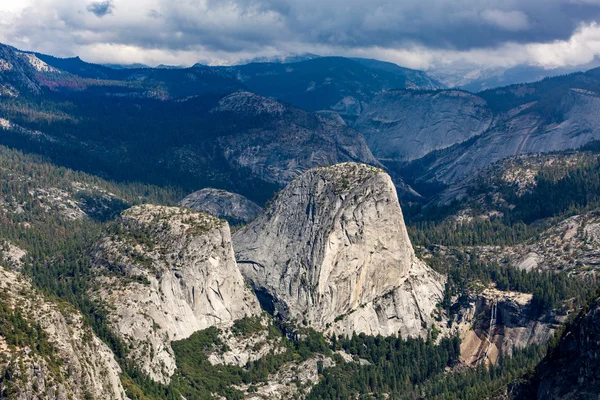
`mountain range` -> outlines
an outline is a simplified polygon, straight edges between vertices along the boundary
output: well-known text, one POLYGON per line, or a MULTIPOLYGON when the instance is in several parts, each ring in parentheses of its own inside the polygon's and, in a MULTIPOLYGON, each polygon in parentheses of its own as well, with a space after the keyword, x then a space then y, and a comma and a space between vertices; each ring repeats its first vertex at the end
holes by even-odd
POLYGON ((175 68, 101 66, 75 58, 63 59, 0 45, 0 305, 0 399, 178 399, 505 398, 593 398, 597 391, 597 276, 600 264, 600 68, 475 92, 449 88, 427 73, 375 60, 310 55, 231 66, 175 68))

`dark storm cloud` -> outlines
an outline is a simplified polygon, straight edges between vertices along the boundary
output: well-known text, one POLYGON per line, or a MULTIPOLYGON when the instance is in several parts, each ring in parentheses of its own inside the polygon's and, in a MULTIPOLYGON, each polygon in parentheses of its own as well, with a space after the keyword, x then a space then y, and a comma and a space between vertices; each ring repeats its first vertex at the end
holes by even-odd
POLYGON ((76 49, 106 46, 124 46, 173 54, 177 52, 197 52, 209 59, 235 58, 237 54, 247 55, 281 51, 350 54, 370 49, 408 51, 418 48, 425 57, 436 52, 476 52, 568 40, 583 26, 591 26, 600 20, 600 0, 105 0, 29 0, 33 5, 23 10, 20 20, 3 27, 0 37, 17 41, 26 38, 25 43, 39 50, 59 54, 76 53, 76 49), (111 13, 111 18, 94 18, 107 15, 111 13))
POLYGON ((409 42, 437 48, 467 49, 496 46, 506 42, 528 43, 568 39, 579 24, 600 20, 600 1, 550 0, 460 0, 454 1, 432 0, 369 0, 332 0, 326 1, 318 0, 289 1, 277 0, 238 0, 227 2, 220 0, 208 0, 211 7, 219 7, 226 3, 233 4, 241 15, 275 15, 287 31, 288 35, 305 41, 338 46, 370 46, 393 47, 409 42))
POLYGON ((88 11, 94 14, 98 17, 102 17, 108 14, 112 14, 112 8, 113 6, 111 2, 111 1, 106 0, 108 1, 95 1, 86 7, 88 11))

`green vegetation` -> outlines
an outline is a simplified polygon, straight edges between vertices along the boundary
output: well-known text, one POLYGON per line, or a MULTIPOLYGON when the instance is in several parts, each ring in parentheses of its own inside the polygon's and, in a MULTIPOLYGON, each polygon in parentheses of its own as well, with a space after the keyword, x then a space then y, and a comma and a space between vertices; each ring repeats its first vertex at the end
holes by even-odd
POLYGON ((497 365, 488 367, 481 365, 475 368, 451 373, 441 373, 432 377, 410 392, 403 394, 399 399, 408 399, 422 398, 436 400, 474 400, 490 398, 501 393, 509 384, 523 380, 533 373, 535 367, 543 358, 546 353, 546 347, 533 345, 521 350, 514 350, 512 357, 501 357, 497 365))
MULTIPOLYGON (((212 365, 208 360, 207 354, 223 345, 219 337, 219 329, 212 327, 193 334, 190 338, 172 343, 177 363, 177 370, 169 389, 189 399, 212 399, 215 393, 230 400, 236 400, 243 399, 243 393, 232 385, 256 385, 266 381, 269 375, 278 371, 284 364, 292 362, 299 364, 307 360, 316 354, 331 354, 331 350, 322 335, 311 329, 304 330, 297 335, 302 339, 294 340, 287 339, 283 332, 290 328, 282 325, 279 333, 287 350, 279 354, 270 354, 254 362, 250 363, 244 368, 228 365, 212 365)), ((238 323, 235 332, 247 334, 251 330, 259 329, 255 320, 246 318, 245 322, 238 323)))
MULTIPOLYGON (((49 92, 44 96, 27 96, 25 92, 17 98, 5 98, 0 105, 0 116, 28 130, 41 132, 45 135, 1 131, 0 144, 23 151, 43 155, 56 164, 119 182, 137 182, 165 187, 172 186, 187 194, 204 187, 215 187, 237 192, 259 203, 263 203, 278 189, 278 185, 260 179, 247 168, 233 167, 225 157, 218 139, 240 132, 271 126, 273 117, 266 114, 250 118, 229 113, 211 113, 223 94, 202 94, 180 102, 122 96, 94 95, 91 89, 84 94, 80 92, 61 93, 49 92)), ((318 119, 314 115, 309 121, 299 121, 310 128, 318 119)), ((102 92, 108 89, 99 87, 102 92)))
POLYGON ((435 256, 427 260, 428 264, 434 269, 448 276, 444 299, 441 305, 450 312, 453 305, 450 299, 456 295, 460 298, 457 305, 465 304, 469 295, 470 289, 474 282, 479 282, 487 286, 493 282, 498 290, 507 290, 533 294, 531 308, 532 316, 538 315, 545 311, 563 308, 565 300, 572 300, 570 306, 581 307, 597 287, 597 281, 592 277, 577 279, 572 277, 566 272, 555 273, 548 271, 527 271, 508 266, 501 266, 496 263, 483 263, 475 250, 469 254, 456 248, 449 257, 435 256))
POLYGON ((245 317, 236 321, 231 329, 233 334, 236 336, 248 337, 259 333, 265 330, 261 321, 262 320, 261 316, 254 316, 252 317, 245 317))
MULTIPOLYGON (((149 247, 154 246, 152 239, 144 230, 117 227, 109 222, 125 208, 144 202, 168 204, 183 196, 180 191, 139 184, 116 184, 89 175, 54 166, 41 158, 0 147, 0 204, 4 210, 0 214, 0 240, 6 240, 27 251, 22 270, 46 297, 70 303, 81 312, 87 325, 113 350, 124 371, 122 382, 129 396, 138 400, 212 399, 215 394, 229 399, 242 399, 244 394, 234 386, 249 385, 249 391, 259 386, 286 364, 299 364, 317 355, 334 357, 337 366, 326 368, 319 364, 320 381, 308 395, 308 399, 389 398, 477 399, 493 395, 508 384, 529 374, 545 353, 544 347, 534 346, 514 352, 512 358, 501 358, 498 365, 448 373, 458 361, 460 342, 456 337, 437 340, 434 329, 426 340, 374 337, 355 335, 349 338, 334 337, 329 341, 313 330, 303 330, 270 322, 266 328, 259 317, 245 318, 236 322, 230 331, 239 338, 265 333, 270 340, 279 340, 287 350, 279 354, 270 354, 243 367, 209 364, 209 352, 227 350, 216 328, 209 328, 173 344, 178 369, 169 387, 155 383, 127 361, 128 347, 109 331, 105 308, 91 299, 88 294, 92 287, 91 253, 97 240, 107 235, 115 235, 149 247), (64 211, 65 198, 72 201, 91 218, 72 219, 64 211), (355 358, 354 362, 345 363, 336 350, 343 350, 355 358), (31 194, 40 189, 48 191, 40 196, 31 194)), ((575 280, 566 273, 527 272, 494 263, 484 263, 476 252, 462 247, 486 244, 515 244, 535 236, 552 223, 553 219, 600 207, 600 163, 596 161, 567 170, 542 169, 531 192, 518 196, 514 187, 500 187, 502 194, 514 208, 503 210, 504 216, 460 224, 442 219, 459 205, 446 209, 416 209, 406 212, 411 218, 410 233, 414 243, 426 246, 442 244, 458 247, 449 255, 435 256, 428 261, 432 267, 449 276, 442 307, 452 315, 456 306, 451 299, 458 295, 459 304, 465 301, 474 283, 495 284, 498 289, 533 293, 532 316, 562 306, 566 300, 574 299, 570 305, 580 308, 597 284, 593 279, 575 280)), ((7 299, 0 296, 0 333, 10 346, 30 346, 35 353, 55 361, 54 351, 42 329, 8 306, 7 299)), ((144 266, 152 262, 142 255, 131 252, 131 257, 144 266)), ((12 380, 8 369, 1 379, 3 384, 12 380)), ((474 188, 474 196, 484 188, 474 188)))
MULTIPOLYGON (((467 199, 442 207, 433 206, 425 207, 419 204, 404 206, 410 236, 414 244, 428 247, 434 245, 460 246, 497 245, 513 245, 535 237, 560 219, 595 209, 600 207, 600 159, 596 154, 588 153, 579 153, 580 159, 572 164, 556 162, 541 166, 535 178, 535 184, 526 193, 519 193, 518 187, 495 177, 491 180, 480 179, 477 183, 469 187, 467 199), (500 215, 484 219, 475 217, 472 221, 457 221, 447 218, 468 207, 476 212, 484 212, 489 209, 499 211, 500 215), (499 203, 496 199, 496 194, 505 201, 499 203)), ((590 150, 596 148, 591 144, 590 150)), ((566 152, 564 156, 573 155, 566 152)))
POLYGON ((426 341, 422 339, 405 339, 393 337, 374 337, 361 334, 346 338, 333 339, 335 349, 342 349, 356 358, 365 360, 369 363, 353 362, 345 363, 339 355, 335 356, 336 366, 322 371, 323 378, 319 384, 313 388, 307 399, 317 400, 364 398, 384 398, 383 394, 389 394, 393 398, 397 398, 435 374, 443 372, 446 367, 457 362, 460 352, 460 342, 457 337, 442 339, 440 343, 436 345, 431 337, 426 341))
MULTIPOLYGON (((32 318, 23 314, 17 307, 13 308, 8 294, 0 292, 0 336, 9 347, 9 351, 24 356, 26 351, 27 357, 40 357, 44 360, 52 378, 62 380, 60 368, 62 361, 57 355, 55 347, 48 340, 48 336, 39 324, 32 322, 32 318)), ((18 381, 22 372, 22 367, 13 362, 8 364, 4 370, 0 370, 0 396, 4 398, 12 398, 19 393, 18 381)), ((5 354, 0 353, 0 366, 7 360, 13 358, 5 354)))
POLYGON ((25 318, 20 310, 12 308, 9 302, 8 294, 0 293, 0 335, 8 345, 14 348, 29 348, 35 354, 51 360, 55 350, 49 342, 45 331, 37 324, 29 322, 30 318, 25 318))
POLYGON ((445 219, 441 221, 418 221, 410 223, 407 227, 413 245, 429 247, 437 245, 452 246, 506 245, 515 245, 533 237, 551 226, 550 221, 546 221, 535 224, 529 225, 522 222, 508 223, 501 217, 493 217, 489 219, 476 218, 469 222, 459 222, 449 219, 445 219))
MULTIPOLYGON (((0 205, 6 209, 0 213, 0 240, 9 242, 28 252, 23 261, 22 272, 30 277, 41 293, 51 299, 68 302, 81 312, 87 325, 113 350, 124 370, 139 381, 144 383, 144 378, 124 361, 128 348, 108 330, 106 311, 102 305, 92 300, 88 294, 92 282, 91 253, 95 244, 106 232, 104 217, 96 218, 97 214, 90 212, 90 218, 72 219, 62 212, 61 206, 32 195, 36 190, 54 188, 66 194, 60 194, 59 204, 65 204, 65 195, 83 193, 89 198, 80 200, 85 204, 91 197, 101 202, 109 191, 117 201, 108 204, 117 205, 116 209, 109 209, 108 215, 113 217, 124 207, 143 202, 171 202, 181 196, 176 191, 138 184, 120 184, 110 183, 99 178, 52 165, 39 157, 20 153, 0 146, 0 205), (73 182, 78 183, 81 191, 74 188, 73 182)), ((11 324, 0 322, 1 336, 8 335, 15 344, 36 345, 42 355, 49 355, 50 349, 41 329, 35 325, 27 326, 21 320, 19 314, 6 314, 5 302, 0 300, 3 315, 11 324)), ((8 381, 9 377, 5 377, 4 382, 8 381)))

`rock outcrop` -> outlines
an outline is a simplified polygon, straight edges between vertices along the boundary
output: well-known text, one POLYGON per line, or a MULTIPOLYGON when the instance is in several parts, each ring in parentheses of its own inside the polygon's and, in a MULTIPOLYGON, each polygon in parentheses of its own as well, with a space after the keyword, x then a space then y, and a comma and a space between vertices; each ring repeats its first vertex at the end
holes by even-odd
POLYGON ((145 205, 131 208, 122 214, 120 224, 113 235, 103 240, 97 247, 95 258, 98 288, 94 295, 106 302, 112 311, 109 317, 111 326, 115 333, 132 347, 130 356, 145 373, 159 382, 168 382, 176 367, 170 342, 187 338, 193 333, 211 326, 228 326, 235 320, 260 313, 260 308, 255 296, 245 282, 235 262, 229 228, 226 222, 205 214, 182 208, 145 205))
POLYGON ((296 320, 320 330, 348 334, 355 332, 389 335, 400 332, 404 337, 424 335, 434 322, 432 314, 442 297, 444 278, 431 270, 416 258, 405 227, 395 188, 390 177, 380 169, 356 163, 345 163, 337 165, 312 169, 290 183, 258 218, 234 235, 234 247, 243 274, 263 298, 273 298, 275 311, 285 318, 296 320))
POLYGON ((260 206, 241 195, 223 190, 207 188, 190 194, 179 203, 180 206, 190 208, 194 210, 199 211, 227 220, 230 224, 235 225, 246 223, 259 215, 262 210, 260 206))
POLYGON ((211 110, 211 117, 220 119, 220 129, 231 132, 218 137, 218 142, 224 157, 233 169, 245 170, 265 181, 283 186, 308 169, 319 166, 351 161, 379 165, 360 133, 333 119, 301 110, 249 92, 237 92, 220 100, 218 106, 211 110))
POLYGON ((489 363, 496 364, 499 358, 503 356, 512 356, 513 350, 525 348, 533 344, 545 344, 563 321, 565 316, 556 316, 553 312, 537 315, 531 308, 532 294, 498 290, 494 288, 486 288, 479 293, 471 295, 468 303, 458 314, 455 328, 461 338, 461 362, 470 366, 489 363))
POLYGON ((383 93, 375 98, 371 103, 360 115, 353 127, 363 134, 373 154, 379 159, 391 159, 401 161, 411 161, 422 157, 434 150, 440 150, 482 134, 488 129, 492 121, 493 115, 484 99, 469 93, 455 90, 441 91, 417 91, 395 90, 383 93))
MULTIPOLYGON (((128 398, 120 382, 121 369, 110 349, 96 336, 78 311, 69 306, 52 302, 40 295, 26 278, 18 273, 0 267, 0 303, 22 316, 30 327, 40 327, 44 334, 36 336, 36 346, 15 346, 0 335, 0 372, 4 376, 0 381, 0 396, 21 400, 38 399, 42 400, 87 399, 119 400, 128 398), (46 349, 42 354, 40 348, 46 349)), ((19 329, 25 329, 21 322, 19 329)), ((10 327, 2 326, 10 331, 10 327)))
POLYGON ((600 253, 598 249, 600 245, 600 213, 597 209, 590 212, 573 216, 557 222, 552 227, 523 243, 511 246, 480 246, 480 257, 487 262, 506 263, 511 266, 528 271, 534 270, 549 271, 568 271, 571 277, 583 278, 596 275, 600 272, 600 253))

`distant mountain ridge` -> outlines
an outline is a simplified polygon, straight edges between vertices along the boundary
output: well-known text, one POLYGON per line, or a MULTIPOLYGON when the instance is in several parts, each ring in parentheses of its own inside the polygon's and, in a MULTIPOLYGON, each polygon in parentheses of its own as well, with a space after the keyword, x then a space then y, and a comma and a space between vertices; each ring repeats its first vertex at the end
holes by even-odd
POLYGON ((370 147, 377 158, 393 169, 421 194, 438 191, 440 186, 452 185, 495 162, 510 156, 576 149, 600 138, 600 68, 586 72, 550 78, 535 83, 514 85, 482 92, 476 95, 454 90, 422 92, 392 91, 378 95, 352 126, 364 134, 370 147), (418 104, 418 98, 426 98, 418 104))
MULTIPOLYGON (((50 87, 54 90, 83 90, 103 94, 95 88, 105 88, 107 92, 132 96, 171 99, 204 93, 226 93, 244 89, 285 102, 309 111, 334 110, 353 116, 354 112, 339 108, 346 102, 358 103, 360 109, 376 95, 386 90, 406 88, 413 89, 436 89, 442 87, 439 82, 431 78, 424 72, 401 67, 395 64, 359 58, 323 57, 309 53, 269 58, 260 58, 246 64, 230 66, 209 66, 198 64, 188 68, 161 65, 155 68, 142 64, 121 65, 117 64, 102 65, 85 62, 78 57, 60 58, 45 54, 12 50, 22 54, 31 54, 49 66, 64 73, 61 79, 51 79, 45 74, 36 74, 40 85, 50 87)), ((1 48, 11 48, 1 44, 1 48)))
POLYGON ((463 67, 455 68, 451 66, 426 71, 430 75, 441 82, 448 87, 466 90, 473 93, 509 85, 535 82, 545 78, 552 77, 590 70, 600 66, 600 59, 596 59, 583 65, 548 68, 540 66, 523 64, 510 67, 463 67))

